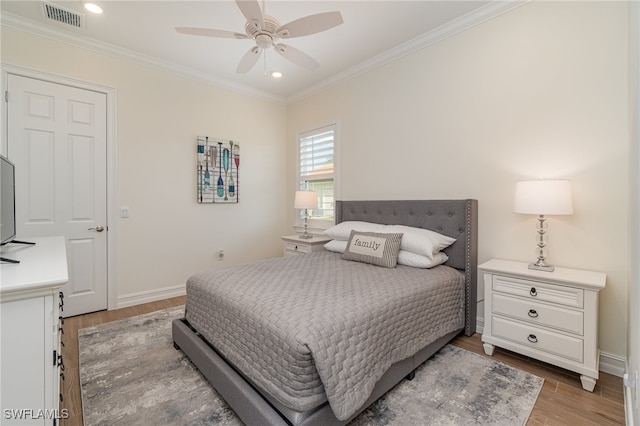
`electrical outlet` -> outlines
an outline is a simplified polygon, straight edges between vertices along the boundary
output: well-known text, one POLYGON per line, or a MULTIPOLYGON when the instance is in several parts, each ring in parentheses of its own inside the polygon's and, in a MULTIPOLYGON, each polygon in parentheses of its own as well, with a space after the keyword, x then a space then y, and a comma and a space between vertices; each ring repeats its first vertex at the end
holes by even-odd
POLYGON ((220 261, 224 260, 224 251, 223 249, 219 249, 218 258, 219 262, 220 261))

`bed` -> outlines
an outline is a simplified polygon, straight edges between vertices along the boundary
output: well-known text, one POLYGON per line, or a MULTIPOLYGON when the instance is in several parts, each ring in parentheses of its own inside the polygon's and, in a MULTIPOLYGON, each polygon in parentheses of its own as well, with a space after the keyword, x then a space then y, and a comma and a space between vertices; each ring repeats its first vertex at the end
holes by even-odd
POLYGON ((357 221, 429 229, 456 239, 454 243, 443 250, 448 259, 444 265, 427 270, 400 265, 396 268, 385 268, 346 260, 338 253, 325 252, 260 261, 245 265, 193 275, 188 281, 185 317, 172 323, 174 345, 183 351, 245 423, 251 425, 339 425, 347 423, 405 377, 411 379, 414 370, 458 334, 472 335, 476 330, 477 200, 394 201, 336 201, 336 224, 357 221), (426 275, 433 276, 440 287, 423 286, 426 275), (391 288, 389 283, 397 281, 404 284, 391 288))

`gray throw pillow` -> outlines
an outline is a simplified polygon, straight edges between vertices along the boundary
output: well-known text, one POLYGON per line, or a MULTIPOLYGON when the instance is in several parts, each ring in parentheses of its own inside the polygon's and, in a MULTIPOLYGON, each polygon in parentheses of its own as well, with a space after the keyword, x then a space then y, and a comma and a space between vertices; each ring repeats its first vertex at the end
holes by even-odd
POLYGON ((393 234, 368 232, 351 231, 346 250, 344 251, 342 259, 356 261, 390 268, 394 268, 397 264, 398 254, 403 234, 401 233, 391 233, 393 234))

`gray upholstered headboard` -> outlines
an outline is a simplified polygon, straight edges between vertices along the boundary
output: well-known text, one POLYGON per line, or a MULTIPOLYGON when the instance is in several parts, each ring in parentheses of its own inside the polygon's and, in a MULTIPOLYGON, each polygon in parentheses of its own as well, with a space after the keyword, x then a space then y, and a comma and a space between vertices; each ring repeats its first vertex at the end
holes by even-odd
POLYGON ((469 336, 476 331, 477 287, 477 235, 478 209, 477 200, 468 199, 466 200, 404 200, 400 201, 392 200, 370 201, 336 201, 336 223, 354 220, 386 224, 397 224, 428 229, 457 239, 453 245, 443 251, 450 257, 446 264, 464 272, 466 292, 465 299, 465 334, 469 336))

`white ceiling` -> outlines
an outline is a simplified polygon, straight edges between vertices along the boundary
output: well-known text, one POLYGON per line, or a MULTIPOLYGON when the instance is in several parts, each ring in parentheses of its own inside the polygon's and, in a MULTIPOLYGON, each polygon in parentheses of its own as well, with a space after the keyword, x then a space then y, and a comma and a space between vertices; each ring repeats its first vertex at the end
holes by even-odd
POLYGON ((345 23, 327 31, 303 37, 287 39, 286 43, 308 54, 321 64, 317 70, 310 71, 287 61, 271 49, 267 51, 266 65, 262 58, 248 74, 237 74, 235 70, 239 60, 254 44, 254 40, 223 39, 177 34, 175 26, 206 27, 244 33, 245 19, 233 0, 185 1, 130 1, 96 0, 105 13, 93 16, 83 8, 83 2, 55 0, 51 3, 85 15, 85 27, 80 29, 45 19, 42 1, 21 1, 1 0, 2 25, 15 27, 155 66, 180 72, 237 90, 284 102, 291 101, 405 55, 519 5, 521 1, 456 0, 400 1, 322 1, 306 0, 286 1, 266 0, 266 14, 274 17, 282 24, 307 15, 336 10, 341 12, 345 23), (265 71, 279 70, 285 75, 280 80, 265 75, 265 71))

